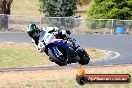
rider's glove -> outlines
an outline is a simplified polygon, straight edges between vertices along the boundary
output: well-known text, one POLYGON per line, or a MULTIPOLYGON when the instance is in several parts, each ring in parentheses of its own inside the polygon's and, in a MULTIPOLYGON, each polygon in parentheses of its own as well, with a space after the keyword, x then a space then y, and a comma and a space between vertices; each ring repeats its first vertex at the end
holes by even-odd
POLYGON ((70 34, 72 33, 68 30, 66 30, 67 34, 71 35, 70 34))
POLYGON ((61 30, 62 35, 66 35, 67 34, 66 30, 61 30))
POLYGON ((35 43, 34 39, 32 39, 32 43, 35 43))

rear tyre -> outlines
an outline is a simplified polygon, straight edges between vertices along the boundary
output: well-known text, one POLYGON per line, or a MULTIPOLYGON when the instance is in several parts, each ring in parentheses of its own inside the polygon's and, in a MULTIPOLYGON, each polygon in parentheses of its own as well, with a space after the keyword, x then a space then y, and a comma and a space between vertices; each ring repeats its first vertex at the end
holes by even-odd
POLYGON ((48 52, 48 54, 53 61, 54 62, 60 66, 68 65, 67 64, 67 63, 60 60, 64 57, 57 57, 52 50, 53 49, 49 49, 48 52))
POLYGON ((79 64, 84 65, 88 64, 90 60, 90 58, 86 51, 84 49, 83 51, 79 50, 78 53, 79 58, 80 56, 80 60, 78 62, 79 64))

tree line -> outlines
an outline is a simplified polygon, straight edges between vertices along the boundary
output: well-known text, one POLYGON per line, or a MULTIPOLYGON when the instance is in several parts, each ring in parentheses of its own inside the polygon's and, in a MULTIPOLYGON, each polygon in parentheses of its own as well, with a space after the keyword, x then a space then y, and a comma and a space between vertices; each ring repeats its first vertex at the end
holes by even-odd
MULTIPOLYGON (((132 0, 94 0, 92 5, 88 11, 87 12, 87 16, 88 18, 107 19, 116 19, 127 20, 131 20, 132 18, 132 0)), ((39 0, 40 4, 40 8, 39 11, 46 14, 45 16, 52 17, 63 17, 76 16, 75 11, 76 9, 77 11, 77 5, 84 5, 89 3, 91 3, 89 2, 93 0, 39 0)), ((14 0, 0 0, 0 14, 7 14, 9 15, 11 11, 11 5, 13 1, 14 0)), ((6 19, 8 18, 0 16, 0 28, 1 26, 2 25, 6 23, 2 23, 3 18, 4 19, 8 20, 6 19)))

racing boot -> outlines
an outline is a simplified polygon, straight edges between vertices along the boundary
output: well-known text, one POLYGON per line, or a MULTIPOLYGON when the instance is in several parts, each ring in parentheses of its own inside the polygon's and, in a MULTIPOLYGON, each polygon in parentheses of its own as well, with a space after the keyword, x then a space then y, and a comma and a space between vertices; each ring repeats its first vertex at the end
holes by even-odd
POLYGON ((49 59, 51 62, 54 62, 52 58, 50 56, 49 59))

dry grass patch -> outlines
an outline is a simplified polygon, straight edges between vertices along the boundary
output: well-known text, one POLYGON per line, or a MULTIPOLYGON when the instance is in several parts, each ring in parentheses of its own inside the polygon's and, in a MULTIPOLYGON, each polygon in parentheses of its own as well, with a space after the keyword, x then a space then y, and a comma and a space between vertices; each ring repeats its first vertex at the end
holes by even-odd
POLYGON ((91 48, 86 48, 85 50, 87 51, 91 59, 95 60, 102 59, 106 57, 106 52, 102 50, 95 49, 91 48))
POLYGON ((39 12, 39 3, 40 5, 39 0, 13 0, 13 2, 11 6, 11 15, 19 15, 32 16, 42 16, 43 14, 39 12))
MULTIPOLYGON (((132 84, 131 83, 127 84, 90 84, 82 86, 80 86, 76 83, 75 78, 76 74, 78 73, 77 70, 78 69, 71 69, 70 67, 67 69, 51 70, 37 71, 33 71, 15 72, 4 72, 0 73, 0 87, 3 88, 79 88, 77 87, 84 88, 89 88, 87 87, 94 88, 110 88, 108 87, 115 88, 131 88, 132 86, 132 84)), ((132 65, 117 65, 119 66, 103 67, 92 67, 84 68, 88 74, 128 74, 132 75, 132 65)))

